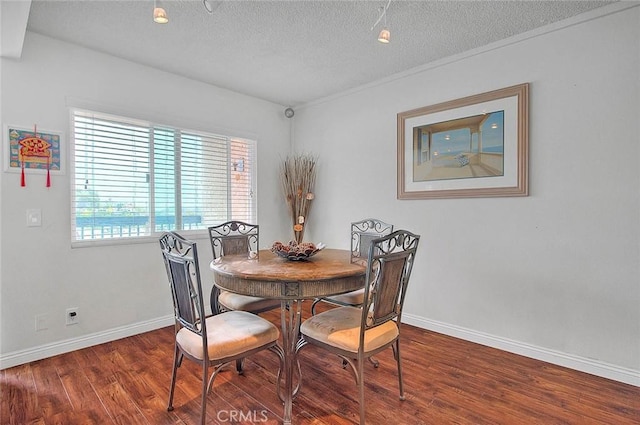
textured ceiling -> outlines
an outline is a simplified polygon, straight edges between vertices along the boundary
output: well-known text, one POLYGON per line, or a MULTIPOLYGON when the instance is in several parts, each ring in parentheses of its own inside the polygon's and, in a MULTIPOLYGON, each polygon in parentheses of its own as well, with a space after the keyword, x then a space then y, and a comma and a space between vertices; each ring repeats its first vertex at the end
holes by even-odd
POLYGON ((32 0, 27 26, 28 30, 211 84, 287 106, 297 106, 384 78, 400 72, 516 35, 611 3, 606 1, 391 1, 386 21, 391 31, 391 43, 385 45, 376 41, 380 25, 374 31, 370 30, 387 1, 259 1, 237 0, 213 1, 216 10, 208 15, 201 0, 177 0, 161 1, 171 21, 162 26, 152 21, 153 0, 119 1, 75 0, 32 0))

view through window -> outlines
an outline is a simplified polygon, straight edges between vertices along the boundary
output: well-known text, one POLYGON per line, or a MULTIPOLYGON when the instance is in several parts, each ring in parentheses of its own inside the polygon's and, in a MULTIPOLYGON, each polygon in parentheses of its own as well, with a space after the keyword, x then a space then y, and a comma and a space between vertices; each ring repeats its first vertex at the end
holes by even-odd
POLYGON ((91 241, 122 238, 136 238, 154 236, 168 230, 194 232, 232 219, 257 223, 255 195, 255 141, 181 129, 110 115, 80 110, 72 110, 72 127, 72 241, 91 241))

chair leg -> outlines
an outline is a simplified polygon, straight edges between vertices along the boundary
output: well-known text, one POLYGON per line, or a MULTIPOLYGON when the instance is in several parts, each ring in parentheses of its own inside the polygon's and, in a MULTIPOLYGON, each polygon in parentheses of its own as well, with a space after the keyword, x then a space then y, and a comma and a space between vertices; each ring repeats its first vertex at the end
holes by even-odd
POLYGON ((202 387, 202 397, 201 404, 202 402, 201 411, 201 425, 205 425, 206 417, 206 411, 208 387, 208 364, 205 360, 203 363, 202 387))
POLYGON ((399 388, 399 392, 400 394, 399 399, 404 402, 405 398, 403 388, 402 369, 402 365, 400 351, 400 344, 398 338, 392 346, 394 354, 394 357, 397 363, 398 372, 399 388))
POLYGON ((239 375, 243 375, 243 365, 244 359, 237 359, 236 362, 236 370, 239 375))
POLYGON ((176 380, 177 372, 177 368, 181 365, 182 355, 176 344, 174 355, 174 360, 170 390, 168 403, 167 410, 172 411, 174 410, 173 403, 173 399, 176 380))
POLYGON ((315 309, 316 305, 322 300, 321 298, 317 298, 315 299, 314 299, 311 305, 311 313, 313 317, 316 314, 315 309))
POLYGON ((365 410, 364 387, 364 357, 359 356, 357 367, 358 371, 357 375, 357 379, 359 395, 360 424, 361 425, 365 425, 365 410))

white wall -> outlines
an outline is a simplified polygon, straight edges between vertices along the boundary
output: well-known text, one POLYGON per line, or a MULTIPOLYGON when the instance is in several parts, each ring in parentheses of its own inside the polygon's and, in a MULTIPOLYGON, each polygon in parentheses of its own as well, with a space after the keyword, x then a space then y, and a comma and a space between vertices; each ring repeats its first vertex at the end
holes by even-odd
POLYGON ((320 157, 316 199, 309 229, 311 239, 346 247, 349 221, 374 216, 423 236, 405 308, 405 320, 414 324, 640 385, 640 119, 640 6, 592 20, 582 18, 567 22, 430 66, 297 109, 295 120, 296 150, 317 153, 320 157), (468 199, 396 200, 396 113, 526 82, 530 82, 530 197, 468 199))
MULTIPOLYGON (((295 110, 296 150, 318 153, 320 160, 315 202, 307 239, 347 248, 349 221, 366 217, 378 217, 423 235, 405 312, 406 322, 640 385, 640 119, 640 7, 607 16, 573 21, 565 29, 560 25, 483 49, 295 110), (396 113, 524 82, 530 82, 530 197, 402 201, 396 199, 396 113)), ((44 188, 44 177, 29 175, 26 188, 19 188, 19 173, 1 173, 0 230, 0 368, 167 324, 172 309, 156 244, 70 249, 68 174, 53 176, 51 189, 44 188), (43 227, 26 228, 25 209, 42 208, 43 227), (80 325, 64 327, 64 309, 80 307, 80 325), (49 329, 35 333, 34 322, 37 314, 47 315, 49 329)), ((283 117, 281 107, 28 33, 21 61, 5 59, 0 63, 1 123, 64 131, 68 135, 68 103, 99 105, 110 112, 129 113, 205 130, 239 133, 259 140, 259 219, 262 243, 290 237, 278 183, 276 163, 289 151, 290 122, 283 117)))
MULTIPOLYGON (((46 189, 44 175, 27 174, 27 187, 20 187, 20 173, 2 173, 1 234, 1 341, 0 353, 3 367, 171 323, 172 307, 166 276, 157 243, 70 249, 70 186, 68 172, 64 175, 52 175, 52 186, 46 189), (42 227, 26 227, 27 208, 40 208, 42 212, 42 227), (65 326, 65 309, 78 306, 80 325, 65 326), (45 314, 48 324, 48 330, 35 332, 35 316, 45 314)), ((28 32, 21 60, 1 59, 1 123, 30 128, 36 123, 40 129, 59 130, 69 135, 69 105, 95 107, 105 111, 196 129, 258 139, 258 209, 262 243, 288 237, 287 221, 278 219, 285 216, 278 176, 278 163, 290 150, 290 122, 282 115, 283 107, 155 70, 28 32)), ((210 289, 208 266, 211 256, 208 240, 202 239, 200 252, 206 287, 210 289)), ((64 154, 69 152, 66 137, 63 144, 64 154)))

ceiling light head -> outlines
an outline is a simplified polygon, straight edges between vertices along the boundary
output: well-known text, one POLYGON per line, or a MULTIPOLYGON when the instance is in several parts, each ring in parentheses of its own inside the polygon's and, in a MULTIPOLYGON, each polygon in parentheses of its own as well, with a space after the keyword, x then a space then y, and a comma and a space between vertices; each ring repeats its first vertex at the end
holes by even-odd
POLYGON ((284 110, 284 113, 287 118, 291 118, 295 115, 295 111, 291 108, 289 107, 284 110))
POLYGON ((390 42, 390 32, 387 28, 383 28, 380 32, 378 37, 378 41, 385 44, 390 42))
POLYGON ((159 3, 157 0, 155 0, 154 3, 154 7, 153 18, 154 22, 160 24, 164 24, 168 23, 169 20, 165 10, 159 3))
POLYGON ((168 18, 166 12, 163 8, 157 7, 155 8, 154 9, 154 16, 153 18, 155 23, 163 24, 168 23, 168 18))

